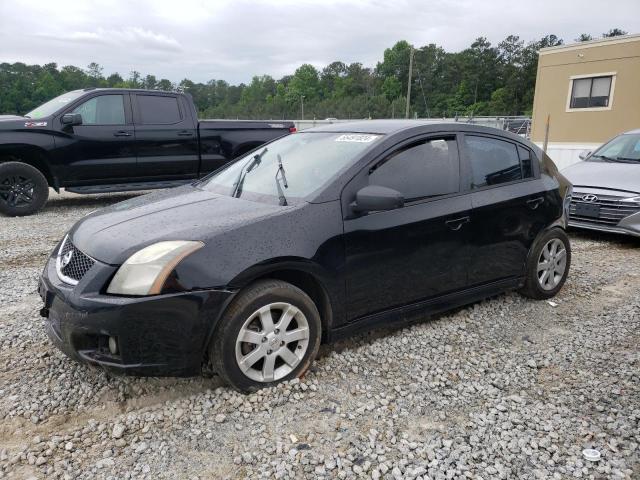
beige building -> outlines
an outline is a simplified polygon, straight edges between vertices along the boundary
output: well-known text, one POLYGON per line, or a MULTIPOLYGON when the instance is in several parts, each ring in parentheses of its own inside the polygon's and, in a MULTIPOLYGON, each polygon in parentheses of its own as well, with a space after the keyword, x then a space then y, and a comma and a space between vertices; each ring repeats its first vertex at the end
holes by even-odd
POLYGON ((584 150, 591 150, 617 134, 640 127, 640 33, 542 49, 540 50, 534 101, 531 139, 542 147, 545 138, 546 122, 549 117, 548 153, 561 169, 580 160, 577 155, 584 150))

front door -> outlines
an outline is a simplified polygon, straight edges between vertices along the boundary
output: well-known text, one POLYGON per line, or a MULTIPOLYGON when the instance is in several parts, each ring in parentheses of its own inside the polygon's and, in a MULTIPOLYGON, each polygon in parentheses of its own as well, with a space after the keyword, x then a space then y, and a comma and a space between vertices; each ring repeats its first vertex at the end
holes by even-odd
POLYGON ((109 93, 93 96, 66 113, 79 113, 82 117, 82 125, 63 128, 63 134, 70 136, 68 146, 61 149, 60 155, 69 168, 69 175, 65 175, 73 184, 80 185, 84 183, 123 183, 136 174, 135 134, 131 119, 129 95, 120 93, 114 94, 109 93))
POLYGON ((406 305, 462 289, 466 286, 468 253, 467 249, 471 203, 469 196, 460 194, 459 156, 455 136, 424 139, 399 148, 369 169, 363 185, 376 185, 392 188, 402 193, 405 199, 405 206, 394 210, 377 212, 345 219, 346 287, 348 302, 348 321, 391 308, 406 305))

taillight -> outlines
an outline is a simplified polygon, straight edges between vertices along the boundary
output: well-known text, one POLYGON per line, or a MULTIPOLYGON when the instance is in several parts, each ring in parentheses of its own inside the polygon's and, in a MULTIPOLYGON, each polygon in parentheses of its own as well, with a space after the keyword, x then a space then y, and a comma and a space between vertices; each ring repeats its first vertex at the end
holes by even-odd
POLYGON ((289 129, 290 134, 291 133, 295 133, 297 130, 295 126, 291 127, 289 129))

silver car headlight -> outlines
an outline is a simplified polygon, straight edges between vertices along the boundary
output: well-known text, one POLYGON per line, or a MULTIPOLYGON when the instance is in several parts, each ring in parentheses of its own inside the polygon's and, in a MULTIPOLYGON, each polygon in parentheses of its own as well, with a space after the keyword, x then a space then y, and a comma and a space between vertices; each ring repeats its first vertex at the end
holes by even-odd
POLYGON ((204 243, 197 241, 162 241, 143 248, 129 257, 123 265, 121 265, 108 286, 107 293, 112 294, 139 296, 160 294, 165 281, 182 259, 203 247, 204 243))

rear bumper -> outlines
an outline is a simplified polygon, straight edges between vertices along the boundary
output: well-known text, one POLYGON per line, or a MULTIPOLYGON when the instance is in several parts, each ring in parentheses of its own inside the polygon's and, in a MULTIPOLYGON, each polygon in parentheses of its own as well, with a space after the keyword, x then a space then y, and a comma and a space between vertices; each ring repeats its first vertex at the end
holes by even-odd
POLYGON ((234 292, 215 289, 139 298, 110 296, 97 293, 77 293, 78 288, 65 284, 58 279, 50 260, 40 279, 39 292, 44 302, 42 313, 45 331, 53 343, 68 356, 78 361, 103 368, 113 373, 144 376, 186 376, 197 375, 201 370, 204 353, 218 318, 232 297, 234 292), (117 353, 109 350, 109 337, 117 343, 117 353))

